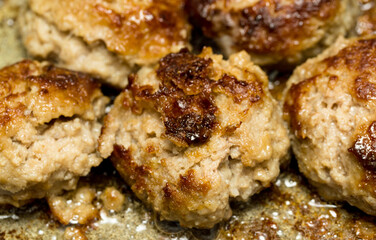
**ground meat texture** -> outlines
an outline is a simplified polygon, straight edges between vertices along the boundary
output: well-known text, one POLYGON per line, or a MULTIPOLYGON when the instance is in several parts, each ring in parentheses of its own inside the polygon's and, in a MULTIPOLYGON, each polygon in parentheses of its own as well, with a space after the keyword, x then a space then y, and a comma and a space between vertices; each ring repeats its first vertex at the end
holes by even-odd
POLYGON ((346 40, 340 39, 331 47, 318 57, 311 59, 296 69, 287 84, 284 106, 285 116, 290 125, 293 149, 298 161, 300 169, 318 189, 319 193, 326 198, 332 200, 344 200, 370 214, 376 215, 376 190, 375 186, 376 174, 375 160, 376 152, 375 148, 376 94, 376 75, 374 70, 376 66, 376 37, 365 37, 346 40))
POLYGON ((369 1, 365 0, 364 2, 363 0, 362 10, 364 10, 357 20, 355 31, 358 36, 364 36, 374 34, 376 34, 376 2, 371 0, 372 1, 369 1))
POLYGON ((293 66, 303 61, 309 57, 315 56, 335 41, 336 37, 345 35, 354 26, 354 19, 359 13, 359 8, 356 0, 321 0, 317 1, 309 0, 298 1, 280 0, 260 0, 254 1, 240 0, 186 0, 186 11, 191 17, 193 23, 202 28, 204 34, 216 40, 226 55, 245 49, 251 55, 254 62, 261 65, 275 65, 279 67, 293 66))
POLYGON ((97 120, 104 115, 104 109, 108 99, 102 95, 97 81, 88 75, 55 67, 47 63, 25 60, 0 70, 0 204, 11 204, 17 206, 36 198, 41 198, 53 193, 58 193, 65 189, 73 189, 79 176, 86 175, 92 166, 96 166, 103 160, 96 152, 97 139, 100 133, 101 124, 97 120))
POLYGON ((19 26, 25 47, 32 56, 53 58, 61 65, 72 69, 86 72, 100 76, 107 83, 117 87, 125 87, 127 83, 127 77, 129 73, 136 70, 140 66, 157 62, 160 58, 169 53, 178 51, 183 47, 189 47, 190 26, 184 13, 182 0, 173 1, 161 0, 144 1, 128 0, 105 1, 75 0, 55 0, 46 2, 39 0, 28 0, 29 5, 20 16, 19 26))
POLYGON ((261 69, 251 62, 248 54, 242 52, 233 55, 227 60, 223 60, 222 56, 213 54, 211 48, 205 48, 201 54, 195 55, 186 50, 164 56, 155 67, 142 67, 137 74, 131 76, 129 86, 116 98, 114 106, 106 117, 99 141, 99 150, 103 157, 110 157, 114 165, 139 198, 161 215, 162 219, 179 221, 182 226, 189 227, 209 228, 231 216, 229 199, 247 200, 252 195, 267 187, 278 176, 280 164, 288 162, 289 143, 287 132, 282 120, 282 112, 277 103, 271 96, 268 90, 268 79, 261 69))

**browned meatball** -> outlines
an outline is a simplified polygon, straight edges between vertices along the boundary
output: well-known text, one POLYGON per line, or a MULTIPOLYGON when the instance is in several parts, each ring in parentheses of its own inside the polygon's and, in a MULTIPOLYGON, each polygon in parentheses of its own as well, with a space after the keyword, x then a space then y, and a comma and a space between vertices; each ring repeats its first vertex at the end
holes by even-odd
POLYGON ((367 35, 376 34, 376 2, 373 0, 363 0, 365 1, 358 0, 362 2, 362 7, 361 7, 363 11, 361 15, 358 17, 356 27, 356 34, 360 36, 365 36, 367 35))
POLYGON ((29 0, 29 7, 20 17, 20 27, 24 44, 31 55, 41 57, 53 57, 62 65, 69 68, 98 75, 108 83, 118 87, 124 87, 127 83, 127 77, 130 72, 137 69, 137 65, 145 65, 157 62, 160 58, 169 53, 178 51, 183 47, 189 46, 190 28, 182 8, 183 0, 153 0, 149 1, 129 0, 117 0, 113 1, 99 0, 95 1, 89 0, 29 0))
POLYGON ((227 55, 245 49, 252 57, 252 61, 261 65, 281 64, 294 65, 300 63, 308 57, 315 56, 330 44, 334 42, 337 37, 346 34, 353 24, 355 16, 359 11, 356 0, 257 0, 253 1, 247 0, 186 0, 186 9, 198 27, 202 27, 204 34, 215 39, 227 55))
POLYGON ((0 204, 11 204, 17 206, 36 198, 42 198, 47 195, 74 188, 79 177, 87 174, 93 166, 98 166, 102 159, 96 151, 97 139, 100 133, 101 125, 97 119, 104 115, 104 109, 108 99, 102 95, 98 84, 88 75, 57 68, 49 64, 26 60, 0 70, 0 204))
POLYGON ((292 137, 292 145, 302 173, 317 187, 320 194, 330 200, 344 200, 370 214, 376 215, 376 70, 376 36, 367 38, 357 38, 348 40, 340 39, 333 46, 317 57, 309 60, 295 70, 287 85, 288 89, 285 100, 285 113, 291 127, 292 137))
POLYGON ((288 160, 289 142, 286 129, 282 121, 281 110, 268 91, 268 79, 264 72, 250 61, 249 55, 243 52, 231 56, 227 62, 219 55, 214 55, 209 47, 197 56, 185 51, 168 55, 162 59, 156 67, 145 67, 132 77, 131 85, 118 96, 112 109, 106 117, 99 142, 99 150, 104 158, 110 156, 117 169, 138 197, 149 205, 165 219, 179 221, 182 226, 208 228, 231 216, 229 200, 234 198, 245 201, 252 195, 267 187, 278 176, 280 165, 288 160))

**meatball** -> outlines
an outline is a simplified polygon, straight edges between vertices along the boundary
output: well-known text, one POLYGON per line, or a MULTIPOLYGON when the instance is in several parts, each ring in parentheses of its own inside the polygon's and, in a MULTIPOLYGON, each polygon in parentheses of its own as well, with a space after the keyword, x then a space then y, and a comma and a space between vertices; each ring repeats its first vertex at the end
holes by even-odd
POLYGON ((190 28, 183 11, 182 0, 173 1, 163 0, 140 1, 134 0, 120 0, 112 1, 100 0, 96 1, 86 0, 53 0, 49 1, 39 0, 29 0, 29 8, 20 15, 19 25, 25 47, 32 56, 55 59, 60 65, 75 70, 87 72, 101 77, 108 83, 116 87, 126 87, 128 74, 139 66, 155 63, 166 54, 178 51, 183 47, 189 46, 190 28))
POLYGON ((284 112, 291 128, 292 146, 301 171, 318 190, 319 194, 329 200, 344 200, 357 207, 369 214, 376 215, 376 71, 376 36, 365 38, 357 38, 348 40, 340 39, 331 47, 315 58, 311 59, 296 69, 288 82, 284 105, 284 112))
POLYGON ((197 56, 190 53, 187 49, 168 55, 160 60, 156 67, 143 67, 137 74, 130 77, 130 85, 116 98, 113 108, 105 118, 99 142, 99 150, 103 157, 110 157, 114 165, 138 197, 160 214, 163 219, 175 221, 186 227, 208 228, 231 216, 230 199, 246 200, 252 195, 269 186, 279 173, 281 165, 289 160, 289 142, 287 129, 282 120, 282 111, 268 91, 268 79, 264 72, 252 63, 248 54, 242 52, 232 55, 227 62, 219 55, 213 55, 211 48, 205 48, 201 54, 197 56))
POLYGON ((41 198, 61 191, 75 188, 78 177, 86 175, 93 166, 98 166, 102 159, 96 151, 97 141, 100 134, 101 126, 97 119, 104 115, 104 110, 109 98, 103 96, 97 83, 88 75, 55 67, 47 63, 41 63, 29 60, 25 60, 0 70, 0 204, 11 204, 15 206, 19 206, 33 199, 41 198))
POLYGON ((252 61, 261 65, 276 65, 280 68, 296 65, 309 57, 315 56, 323 50, 339 36, 344 35, 354 25, 354 17, 359 11, 356 0, 258 0, 254 1, 242 0, 186 0, 186 9, 197 26, 201 26, 204 34, 215 39, 227 55, 245 49, 252 57, 252 61))
POLYGON ((358 17, 356 27, 355 29, 358 36, 364 36, 372 34, 376 34, 376 2, 372 0, 368 1, 369 0, 364 0, 362 6, 362 10, 364 10, 360 16, 358 17))

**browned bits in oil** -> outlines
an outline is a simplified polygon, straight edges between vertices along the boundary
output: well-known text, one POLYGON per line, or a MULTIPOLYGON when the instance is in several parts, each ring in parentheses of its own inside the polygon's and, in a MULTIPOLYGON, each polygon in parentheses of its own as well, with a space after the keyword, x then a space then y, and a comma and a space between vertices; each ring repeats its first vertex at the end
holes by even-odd
POLYGON ((124 195, 117 189, 115 187, 109 186, 111 187, 106 187, 102 194, 100 196, 101 201, 102 199, 103 206, 106 210, 118 212, 122 210, 124 204, 126 199, 124 195))
POLYGON ((247 221, 234 221, 229 232, 231 236, 231 239, 244 239, 245 236, 248 239, 258 239, 277 240, 281 238, 277 235, 278 229, 277 225, 271 218, 267 217, 263 217, 262 220, 254 220, 249 222, 247 221))
POLYGON ((130 91, 134 98, 125 97, 123 104, 125 108, 131 107, 132 111, 136 114, 141 114, 143 106, 147 103, 152 103, 154 108, 161 114, 166 130, 164 135, 178 146, 186 147, 191 145, 202 144, 207 142, 218 123, 216 117, 217 108, 212 92, 221 92, 232 97, 235 103, 239 103, 247 99, 251 104, 260 100, 263 92, 261 83, 254 81, 251 83, 237 80, 234 76, 225 75, 217 81, 210 79, 212 60, 195 56, 186 49, 182 49, 179 53, 173 53, 168 55, 160 60, 158 69, 156 70, 157 76, 161 81, 159 90, 155 92, 151 86, 137 86, 134 82, 136 75, 129 78, 130 85, 126 91, 130 91))
POLYGON ((366 134, 365 134, 358 136, 356 140, 353 145, 348 151, 354 154, 358 160, 359 162, 366 170, 371 171, 376 173, 376 121, 371 124, 367 130, 366 134))
POLYGON ((88 240, 88 239, 85 234, 85 233, 82 229, 75 227, 67 227, 64 233, 64 239, 67 240, 88 240))
POLYGON ((81 187, 76 190, 70 193, 60 196, 55 195, 53 196, 49 196, 47 200, 51 210, 52 214, 57 218, 59 222, 65 225, 72 224, 87 224, 99 216, 98 209, 94 206, 95 192, 94 188, 86 187, 81 187))

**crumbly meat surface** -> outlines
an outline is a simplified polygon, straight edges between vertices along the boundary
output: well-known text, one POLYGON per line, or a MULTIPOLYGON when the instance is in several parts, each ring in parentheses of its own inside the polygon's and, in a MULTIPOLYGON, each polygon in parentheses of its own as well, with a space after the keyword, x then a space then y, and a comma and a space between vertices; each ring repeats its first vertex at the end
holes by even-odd
POLYGON ((340 39, 322 54, 315 58, 311 59, 296 69, 288 82, 287 87, 284 106, 285 115, 290 125, 293 149, 301 171, 318 190, 321 195, 330 200, 345 200, 369 214, 376 215, 376 151, 375 147, 376 141, 375 135, 376 119, 376 36, 366 38, 357 38, 348 40, 340 39))
POLYGON ((102 159, 96 151, 97 139, 100 133, 101 124, 96 120, 104 115, 104 109, 108 99, 102 95, 98 83, 88 75, 55 67, 47 63, 41 63, 29 60, 25 60, 0 70, 0 204, 11 204, 17 206, 36 198, 41 198, 52 193, 58 193, 64 189, 73 189, 79 177, 88 173, 91 167, 99 165, 102 159))
POLYGON ((155 63, 166 54, 178 51, 183 47, 189 46, 190 28, 182 7, 182 0, 171 1, 163 0, 142 1, 128 0, 120 0, 112 1, 98 0, 94 1, 88 0, 54 0, 50 1, 36 0, 29 0, 29 8, 21 16, 20 27, 24 44, 31 55, 39 57, 51 57, 56 59, 59 64, 69 68, 96 74, 104 79, 108 83, 117 87, 126 87, 128 74, 139 66, 155 63))
POLYGON ((99 151, 103 157, 110 157, 114 165, 138 197, 150 206, 165 219, 179 221, 182 226, 189 227, 210 228, 215 224, 232 216, 229 199, 247 200, 252 195, 267 187, 278 176, 281 164, 288 161, 289 138, 282 119, 282 112, 277 103, 271 96, 268 90, 268 79, 264 72, 250 61, 249 55, 243 52, 230 56, 229 60, 223 60, 222 55, 213 55, 211 48, 205 48, 201 54, 196 56, 185 50, 162 58, 157 66, 143 68, 130 78, 130 85, 116 98, 113 108, 105 118, 99 142, 99 151))
POLYGON ((374 34, 376 34, 376 2, 372 0, 365 0, 361 2, 363 2, 362 9, 365 9, 364 10, 360 16, 358 17, 356 26, 355 30, 357 35, 360 36, 364 36, 374 34))
POLYGON ((186 0, 186 9, 197 26, 203 29, 204 34, 215 39, 227 55, 244 49, 249 53, 256 64, 267 65, 281 64, 286 65, 295 65, 303 61, 307 58, 315 56, 335 41, 336 37, 345 35, 354 23, 355 16, 359 13, 358 4, 356 0, 272 0, 257 0, 253 1, 245 0, 186 0))

